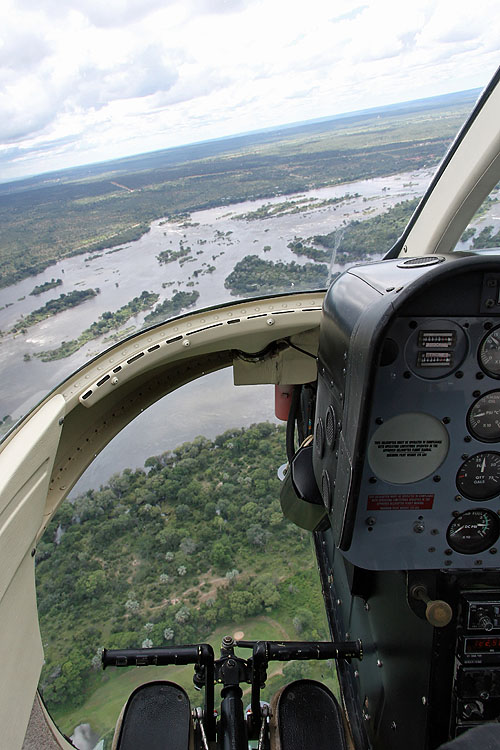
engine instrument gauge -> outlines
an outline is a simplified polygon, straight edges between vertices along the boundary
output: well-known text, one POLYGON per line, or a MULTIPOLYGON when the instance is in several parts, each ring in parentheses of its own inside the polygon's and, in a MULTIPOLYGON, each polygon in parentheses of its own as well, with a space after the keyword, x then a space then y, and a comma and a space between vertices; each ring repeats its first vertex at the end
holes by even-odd
POLYGON ((470 409, 467 418, 467 425, 469 430, 474 437, 481 441, 488 442, 496 442, 500 441, 500 391, 496 390, 488 393, 477 400, 470 409))
POLYGON ((466 511, 455 518, 449 525, 446 536, 448 544, 454 551, 464 554, 476 554, 486 550, 495 544, 500 534, 500 520, 494 512, 486 509, 479 508, 466 511))
POLYGON ((500 453, 492 452, 481 452, 470 457, 464 462, 457 473, 456 482, 457 487, 460 493, 471 500, 488 500, 500 494, 500 453))
POLYGON ((479 349, 479 362, 483 370, 492 377, 500 378, 500 327, 497 328, 489 332, 482 342, 479 349))

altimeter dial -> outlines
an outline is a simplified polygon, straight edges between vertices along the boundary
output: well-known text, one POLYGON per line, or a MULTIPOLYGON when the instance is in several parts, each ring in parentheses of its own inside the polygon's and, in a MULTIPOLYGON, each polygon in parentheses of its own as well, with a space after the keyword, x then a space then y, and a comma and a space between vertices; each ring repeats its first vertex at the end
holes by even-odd
POLYGON ((469 430, 474 437, 481 441, 488 442, 496 442, 500 441, 500 391, 496 390, 485 394, 474 403, 469 411, 467 419, 467 425, 469 430))
POLYGON ((460 468, 457 474, 456 481, 457 487, 460 493, 471 500, 488 500, 500 494, 500 453, 492 452, 483 452, 473 455, 465 461, 460 468))
POLYGON ((449 525, 446 536, 448 544, 454 551, 464 554, 476 554, 485 551, 496 543, 500 534, 500 521, 497 515, 490 510, 478 508, 466 511, 455 518, 449 525))

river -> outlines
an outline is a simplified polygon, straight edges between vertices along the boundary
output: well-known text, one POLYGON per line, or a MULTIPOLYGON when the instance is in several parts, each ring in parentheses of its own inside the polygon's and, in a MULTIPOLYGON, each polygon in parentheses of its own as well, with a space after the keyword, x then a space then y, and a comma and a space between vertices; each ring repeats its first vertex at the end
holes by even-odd
MULTIPOLYGON (((431 176, 428 168, 418 171, 312 190, 301 194, 235 204, 192 213, 187 224, 155 220, 149 232, 138 241, 90 255, 86 254, 66 259, 38 274, 0 291, 0 330, 8 331, 25 315, 40 307, 48 300, 76 289, 99 288, 100 294, 80 305, 30 327, 26 334, 6 335, 0 339, 0 374, 2 385, 0 397, 0 416, 10 415, 16 421, 71 373, 107 346, 103 338, 91 341, 70 357, 45 364, 32 355, 38 352, 57 347, 61 341, 74 339, 106 310, 115 311, 145 290, 160 293, 160 301, 173 295, 174 290, 199 291, 198 309, 232 300, 224 286, 224 280, 243 256, 253 253, 267 260, 306 263, 309 259, 292 254, 287 245, 295 236, 306 237, 331 232, 354 218, 367 218, 386 210, 396 203, 423 194, 431 176), (347 193, 360 196, 335 205, 319 206, 303 213, 279 214, 271 218, 249 220, 236 218, 263 205, 301 198, 323 200, 341 197, 347 193), (192 262, 159 265, 157 256, 162 250, 179 248, 180 241, 191 248, 192 262), (63 285, 37 296, 29 296, 32 288, 54 277, 63 279, 63 285), (213 273, 194 277, 193 271, 215 266, 213 273)), ((200 434, 211 437, 232 426, 243 426, 273 417, 273 386, 233 387, 231 371, 223 371, 188 385, 145 412, 107 447, 82 477, 77 490, 100 486, 115 470, 142 465, 146 457, 171 448, 200 434)), ((126 323, 140 329, 146 312, 126 323)), ((346 267, 334 266, 333 272, 346 267)))

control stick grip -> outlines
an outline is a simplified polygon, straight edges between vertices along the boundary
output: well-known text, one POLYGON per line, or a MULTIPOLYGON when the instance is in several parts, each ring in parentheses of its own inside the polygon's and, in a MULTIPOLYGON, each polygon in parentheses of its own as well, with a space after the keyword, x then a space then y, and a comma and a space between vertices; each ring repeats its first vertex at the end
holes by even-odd
POLYGON ((434 600, 430 599, 426 587, 422 584, 416 584, 410 591, 410 595, 414 598, 423 601, 426 605, 425 615, 428 622, 434 627, 444 627, 449 624, 453 616, 453 612, 451 606, 443 600, 434 600))

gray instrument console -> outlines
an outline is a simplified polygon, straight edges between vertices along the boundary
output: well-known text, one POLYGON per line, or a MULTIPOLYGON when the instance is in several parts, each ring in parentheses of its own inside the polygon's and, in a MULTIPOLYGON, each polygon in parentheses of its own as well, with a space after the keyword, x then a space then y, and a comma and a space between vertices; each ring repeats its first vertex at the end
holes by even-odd
POLYGON ((320 334, 318 390, 315 429, 314 472, 331 520, 335 540, 345 558, 357 566, 371 570, 500 568, 500 258, 472 256, 426 257, 413 259, 393 260, 355 267, 339 277, 326 295, 320 334))

